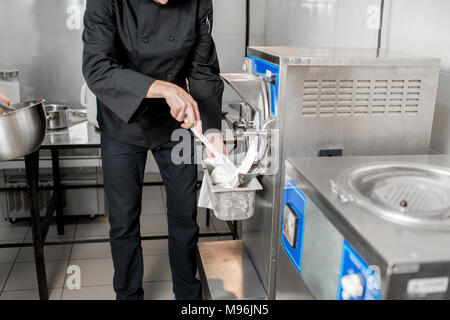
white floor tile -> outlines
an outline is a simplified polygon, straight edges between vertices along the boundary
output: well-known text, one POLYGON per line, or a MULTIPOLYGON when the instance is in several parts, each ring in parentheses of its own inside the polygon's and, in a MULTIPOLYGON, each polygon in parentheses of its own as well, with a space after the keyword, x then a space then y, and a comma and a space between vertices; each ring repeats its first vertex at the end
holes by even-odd
POLYGON ((145 300, 173 300, 174 295, 173 292, 173 288, 172 281, 162 281, 160 282, 148 282, 143 284, 144 292, 144 296, 145 300))
POLYGON ((6 280, 7 280, 10 273, 11 269, 13 265, 12 263, 3 263, 1 264, 0 265, 0 292, 3 287, 4 287, 6 280))
POLYGON ((166 210, 165 199, 163 195, 163 191, 161 186, 148 186, 143 188, 142 215, 162 214, 166 214, 166 210))
POLYGON ((23 241, 29 228, 29 226, 25 224, 21 223, 12 224, 8 222, 7 222, 0 224, 0 241, 14 240, 15 241, 23 241))
POLYGON ((167 216, 164 214, 160 215, 145 215, 141 216, 141 234, 142 236, 151 235, 167 235, 168 231, 167 220, 167 216))
MULTIPOLYGON (((13 291, 3 292, 1 296, 0 295, 0 300, 39 300, 39 294, 38 290, 23 290, 21 291, 13 291)), ((57 289, 49 289, 49 299, 52 300, 60 300, 62 291, 61 287, 57 289)))
POLYGON ((75 240, 88 239, 109 238, 109 230, 110 228, 107 217, 99 217, 93 220, 87 219, 83 219, 78 223, 75 234, 75 240))
POLYGON ((81 287, 89 286, 112 285, 114 271, 113 266, 113 262, 109 257, 104 259, 94 259, 78 260, 70 259, 70 265, 75 265, 79 267, 81 271, 81 287))
MULTIPOLYGON (((64 235, 58 235, 57 230, 57 226, 53 224, 49 227, 49 228, 46 239, 46 241, 62 241, 73 240, 74 235, 76 227, 76 225, 72 224, 66 224, 64 228, 64 235)), ((31 243, 32 239, 32 232, 31 228, 30 228, 26 236, 26 241, 31 243)))
MULTIPOLYGON (((67 261, 69 258, 72 245, 54 245, 52 246, 44 246, 44 256, 46 261, 67 261)), ((34 249, 31 247, 25 247, 20 249, 20 252, 17 258, 16 262, 34 262, 34 249)))
POLYGON ((142 245, 143 253, 144 256, 153 255, 164 255, 168 254, 168 240, 149 240, 147 241, 142 241, 142 245))
MULTIPOLYGON (((1 248, 0 251, 0 263, 7 263, 14 262, 19 252, 20 248, 1 248)), ((15 242, 16 241, 0 241, 0 244, 7 244, 15 242)))
POLYGON ((106 285, 104 286, 82 286, 80 290, 74 289, 76 290, 70 290, 65 288, 62 295, 62 300, 115 300, 116 296, 114 291, 112 285, 106 285))
POLYGON ((144 282, 163 281, 167 281, 172 279, 171 275, 169 259, 168 255, 157 255, 153 256, 144 256, 144 282))
POLYGON ((71 260, 86 259, 103 259, 107 258, 111 259, 111 251, 109 241, 108 243, 104 243, 82 244, 77 244, 73 245, 71 255, 71 260))
MULTIPOLYGON (((15 263, 6 283, 4 290, 5 291, 31 290, 38 289, 37 279, 35 265, 34 263, 15 263)), ((63 286, 68 263, 67 261, 47 261, 46 264, 47 280, 49 288, 62 288, 63 286)))

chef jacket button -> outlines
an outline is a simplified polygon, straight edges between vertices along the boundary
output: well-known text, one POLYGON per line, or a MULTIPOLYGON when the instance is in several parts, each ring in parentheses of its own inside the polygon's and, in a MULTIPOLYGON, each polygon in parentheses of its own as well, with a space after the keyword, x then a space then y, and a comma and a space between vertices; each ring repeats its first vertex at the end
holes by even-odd
POLYGON ((142 39, 144 43, 148 43, 149 41, 149 37, 145 36, 147 37, 143 37, 143 39, 142 39))
POLYGON ((169 80, 169 81, 173 79, 173 74, 172 73, 168 73, 167 76, 167 80, 169 80))
POLYGON ((168 39, 170 41, 174 41, 175 39, 175 37, 173 36, 169 36, 168 39))

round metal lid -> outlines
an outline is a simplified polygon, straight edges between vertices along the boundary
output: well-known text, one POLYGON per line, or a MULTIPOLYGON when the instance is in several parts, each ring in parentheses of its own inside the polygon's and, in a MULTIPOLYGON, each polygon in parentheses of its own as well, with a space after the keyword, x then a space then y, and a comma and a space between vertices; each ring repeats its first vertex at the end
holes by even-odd
POLYGON ((360 206, 370 213, 394 222, 422 227, 444 229, 450 230, 450 169, 414 163, 389 162, 365 165, 352 168, 342 173, 332 188, 343 202, 352 202, 360 206))
POLYGON ((19 75, 19 70, 15 69, 11 70, 1 70, 0 68, 0 79, 2 79, 17 78, 19 75))

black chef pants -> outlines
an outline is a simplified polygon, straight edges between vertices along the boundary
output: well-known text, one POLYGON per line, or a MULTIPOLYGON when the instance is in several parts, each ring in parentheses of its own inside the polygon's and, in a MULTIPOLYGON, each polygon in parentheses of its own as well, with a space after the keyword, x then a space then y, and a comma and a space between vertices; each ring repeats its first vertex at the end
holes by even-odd
MULTIPOLYGON (((101 144, 104 181, 107 203, 109 211, 110 233, 110 240, 113 262, 115 270, 113 284, 118 299, 143 299, 143 259, 140 235, 140 220, 144 173, 147 156, 148 148, 125 144, 102 135, 101 144)), ((194 163, 193 147, 191 151, 192 157, 192 164, 175 165, 171 160, 171 151, 177 142, 170 142, 151 150, 158 165, 166 189, 169 236, 169 256, 172 275, 173 289, 176 299, 187 300, 201 299, 201 286, 199 281, 195 278, 197 270, 196 258, 199 229, 197 223, 197 207, 196 203, 197 185, 197 167, 194 163)))

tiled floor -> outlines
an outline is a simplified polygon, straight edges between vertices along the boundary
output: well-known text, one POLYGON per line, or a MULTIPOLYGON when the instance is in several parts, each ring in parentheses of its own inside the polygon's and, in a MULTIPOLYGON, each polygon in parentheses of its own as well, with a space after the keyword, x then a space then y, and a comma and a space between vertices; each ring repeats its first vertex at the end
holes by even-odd
MULTIPOLYGON (((94 299, 103 300, 115 299, 115 295, 112 286, 113 269, 109 244, 105 243, 61 245, 45 247, 45 252, 48 282, 50 289, 50 299, 59 300, 90 300, 94 299), (69 289, 66 284, 69 276, 67 272, 69 266, 79 266, 81 273, 81 289, 69 289)), ((33 249, 29 248, 0 249, 0 300, 8 300, 12 299, 27 300, 38 299, 37 282, 35 271, 33 249)), ((144 267, 144 283, 145 299, 173 299, 171 276, 169 264, 167 240, 143 241, 144 267)), ((159 187, 145 187, 143 198, 143 210, 141 220, 141 235, 156 235, 167 234, 167 226, 164 191, 159 187)), ((103 238, 107 238, 109 228, 107 218, 99 217, 95 219, 81 218, 70 224, 66 225, 64 236, 58 236, 54 225, 50 227, 47 240, 55 241, 103 238)), ((20 222, 13 224, 2 221, 0 225, 0 243, 31 241, 31 233, 27 222, 20 222)), ((200 209, 198 219, 201 232, 219 232, 228 231, 226 223, 220 222, 212 214, 210 226, 206 226, 206 214, 205 210, 200 209)), ((217 238, 202 239, 200 241, 208 241, 225 240, 217 238)))

